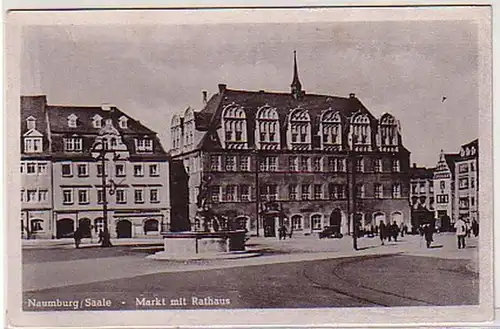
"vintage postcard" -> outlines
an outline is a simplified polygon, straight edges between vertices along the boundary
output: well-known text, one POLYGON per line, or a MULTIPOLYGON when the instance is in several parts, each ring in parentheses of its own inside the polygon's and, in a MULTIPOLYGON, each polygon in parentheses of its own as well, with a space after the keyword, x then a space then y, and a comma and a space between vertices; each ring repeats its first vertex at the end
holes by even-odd
POLYGON ((274 325, 283 327, 457 324, 491 321, 493 316, 493 279, 491 8, 487 6, 448 6, 444 7, 383 7, 218 9, 53 11, 12 11, 7 18, 7 132, 9 209, 8 214, 8 321, 11 326, 31 327, 250 326, 274 325))

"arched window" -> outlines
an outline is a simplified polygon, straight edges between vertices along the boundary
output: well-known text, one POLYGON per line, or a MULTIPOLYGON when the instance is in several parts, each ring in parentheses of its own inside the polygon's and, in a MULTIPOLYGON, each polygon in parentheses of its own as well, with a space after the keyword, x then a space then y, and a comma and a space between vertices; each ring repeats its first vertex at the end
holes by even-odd
POLYGON ((341 120, 339 112, 336 112, 330 109, 322 113, 320 122, 321 146, 322 150, 341 150, 342 137, 341 120))
POLYGON ((172 149, 176 149, 180 148, 181 134, 181 119, 178 115, 174 115, 172 118, 171 123, 171 133, 172 149))
POLYGON ((32 219, 31 222, 31 232, 34 232, 43 231, 43 223, 44 221, 40 219, 32 219))
POLYGON ((302 216, 298 215, 295 215, 291 217, 292 226, 293 230, 302 230, 303 228, 303 220, 302 216))
POLYGON ((191 146, 194 142, 194 132, 195 124, 194 111, 189 107, 185 110, 184 117, 184 146, 187 147, 191 146))
POLYGON ((262 149, 279 149, 280 145, 280 131, 279 118, 276 109, 269 106, 265 105, 258 110, 256 120, 256 125, 255 136, 256 144, 257 148, 262 149))
POLYGON ((353 116, 351 120, 350 139, 350 143, 353 148, 359 150, 370 150, 371 144, 371 133, 370 120, 367 114, 358 114, 353 116))
POLYGON ((311 150, 311 142, 312 138, 311 133, 311 121, 310 116, 307 110, 298 108, 290 112, 288 119, 289 123, 289 127, 287 133, 288 148, 294 150, 311 150))
POLYGON ((234 102, 224 108, 222 116, 223 138, 226 149, 247 149, 247 143, 246 114, 244 108, 237 106, 234 102))
POLYGON ((395 118, 390 113, 385 113, 381 118, 379 122, 379 133, 378 135, 379 139, 378 143, 381 147, 394 146, 398 146, 398 124, 395 118))

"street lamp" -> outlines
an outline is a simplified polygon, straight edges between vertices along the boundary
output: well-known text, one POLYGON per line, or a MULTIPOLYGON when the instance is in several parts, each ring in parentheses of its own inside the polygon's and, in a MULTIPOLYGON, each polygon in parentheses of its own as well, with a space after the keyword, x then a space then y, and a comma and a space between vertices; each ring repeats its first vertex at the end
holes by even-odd
POLYGON ((356 206, 356 195, 357 191, 356 182, 356 157, 355 153, 348 150, 347 157, 347 182, 348 188, 347 190, 348 196, 347 200, 348 212, 352 217, 352 229, 353 249, 358 251, 357 241, 358 229, 356 214, 357 211, 356 206), (350 177, 352 174, 352 182, 350 182, 350 177), (352 201, 352 210, 350 205, 352 201))
MULTIPOLYGON (((111 247, 110 235, 108 227, 108 218, 107 214, 108 210, 107 191, 106 186, 107 182, 106 167, 106 155, 112 153, 116 159, 115 151, 107 149, 107 143, 102 143, 104 142, 100 141, 94 144, 92 148, 92 153, 98 153, 96 160, 101 160, 102 172, 101 179, 102 187, 102 198, 103 228, 103 232, 101 242, 101 247, 111 247), (100 149, 97 148, 101 145, 100 149)), ((111 187, 109 193, 114 195, 114 189, 115 188, 111 187)))
POLYGON ((254 154, 255 160, 255 205, 256 223, 257 237, 259 237, 259 214, 260 196, 259 175, 259 160, 258 153, 257 149, 254 149, 252 153, 254 154))

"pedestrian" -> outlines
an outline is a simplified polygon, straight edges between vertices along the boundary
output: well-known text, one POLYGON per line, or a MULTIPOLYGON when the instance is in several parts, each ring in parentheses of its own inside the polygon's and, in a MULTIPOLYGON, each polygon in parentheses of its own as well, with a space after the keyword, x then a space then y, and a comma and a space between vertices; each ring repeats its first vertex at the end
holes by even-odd
POLYGON ((464 220, 463 219, 459 219, 455 224, 457 240, 458 244, 458 249, 464 249, 466 245, 466 241, 465 241, 467 233, 467 226, 464 220))
POLYGON ((477 237, 478 236, 479 226, 477 221, 475 220, 477 219, 473 219, 472 224, 472 231, 475 237, 477 237))
POLYGON ((405 232, 404 231, 404 225, 405 224, 401 223, 401 237, 404 237, 405 232))
POLYGON ((290 231, 289 238, 292 238, 293 232, 293 224, 290 228, 290 231))
POLYGON ((427 248, 430 248, 432 241, 433 243, 433 238, 434 228, 429 224, 427 224, 424 228, 424 234, 426 242, 427 248))
POLYGON ((397 242, 397 238, 399 234, 399 228, 396 222, 395 220, 391 226, 391 232, 395 242, 397 242))
POLYGON ((103 241, 104 237, 104 233, 102 229, 100 229, 98 236, 99 238, 98 243, 101 243, 103 241))
POLYGON ((76 247, 78 249, 80 245, 82 237, 82 233, 80 229, 81 228, 77 228, 74 233, 75 248, 76 247))
POLYGON ((379 235, 381 242, 382 245, 384 245, 385 234, 386 228, 385 223, 384 225, 383 221, 380 221, 379 227, 378 229, 379 235))
POLYGON ((286 226, 284 225, 282 226, 283 240, 286 240, 287 230, 286 226))

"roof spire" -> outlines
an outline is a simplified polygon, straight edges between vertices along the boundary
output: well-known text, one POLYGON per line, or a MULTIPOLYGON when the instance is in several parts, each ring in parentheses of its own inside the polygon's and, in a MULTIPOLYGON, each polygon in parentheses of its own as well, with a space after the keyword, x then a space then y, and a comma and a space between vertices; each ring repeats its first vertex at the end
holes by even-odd
POLYGON ((293 78, 291 86, 291 91, 295 98, 297 99, 302 93, 302 87, 298 76, 298 72, 296 54, 296 50, 294 50, 294 67, 293 78))

